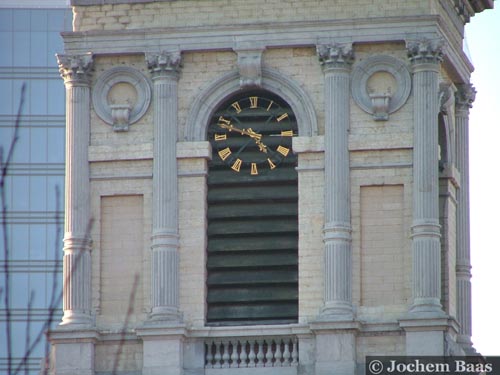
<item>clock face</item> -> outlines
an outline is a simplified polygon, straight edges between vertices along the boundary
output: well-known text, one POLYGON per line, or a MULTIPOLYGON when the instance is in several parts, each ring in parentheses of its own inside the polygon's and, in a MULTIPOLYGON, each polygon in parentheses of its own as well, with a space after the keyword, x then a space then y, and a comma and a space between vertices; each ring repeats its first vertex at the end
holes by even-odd
POLYGON ((296 127, 293 114, 288 106, 279 99, 270 95, 260 94, 251 94, 237 97, 216 113, 209 129, 209 136, 216 151, 216 156, 234 172, 252 175, 257 175, 275 170, 285 158, 291 156, 292 150, 292 137, 296 135, 296 127))

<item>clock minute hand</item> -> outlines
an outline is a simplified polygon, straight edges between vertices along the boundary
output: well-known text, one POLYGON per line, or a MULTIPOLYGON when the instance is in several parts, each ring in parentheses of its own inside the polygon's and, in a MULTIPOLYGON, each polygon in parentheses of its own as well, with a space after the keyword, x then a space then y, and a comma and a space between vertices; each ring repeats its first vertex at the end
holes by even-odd
POLYGON ((231 132, 231 131, 235 131, 243 135, 246 135, 250 137, 255 141, 259 148, 259 151, 266 153, 267 153, 267 146, 262 142, 261 141, 262 135, 257 133, 250 128, 246 129, 241 129, 236 127, 232 124, 218 123, 218 126, 222 128, 227 129, 231 132))

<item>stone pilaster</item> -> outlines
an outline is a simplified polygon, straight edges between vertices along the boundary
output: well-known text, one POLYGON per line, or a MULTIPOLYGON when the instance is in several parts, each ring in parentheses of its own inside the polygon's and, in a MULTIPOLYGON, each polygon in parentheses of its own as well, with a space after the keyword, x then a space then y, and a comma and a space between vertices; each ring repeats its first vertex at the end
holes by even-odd
POLYGON ((351 248, 350 181, 348 141, 348 135, 350 116, 350 72, 353 59, 352 45, 319 45, 317 50, 324 74, 325 122, 325 215, 324 241, 325 251, 324 259, 325 263, 324 274, 324 305, 321 315, 322 319, 339 319, 352 318, 351 275, 352 271, 351 248))
POLYGON ((476 91, 471 84, 465 84, 459 86, 455 96, 455 112, 457 135, 457 167, 461 176, 461 181, 460 188, 457 193, 457 253, 456 266, 457 288, 457 319, 460 325, 458 340, 464 350, 467 354, 471 354, 475 352, 472 346, 471 337, 471 285, 470 240, 469 203, 469 154, 468 150, 469 140, 469 111, 475 98, 476 91))
POLYGON ((181 318, 179 310, 179 260, 178 249, 179 245, 178 230, 178 187, 176 154, 178 98, 177 90, 181 57, 179 52, 164 53, 155 54, 146 54, 146 60, 151 73, 154 86, 154 142, 153 179, 153 209, 151 246, 152 250, 151 264, 152 290, 152 305, 151 320, 179 322, 181 318))
POLYGON ((90 126, 90 74, 93 63, 92 55, 90 53, 79 55, 57 55, 60 73, 65 82, 66 92, 66 160, 65 183, 65 220, 63 274, 63 304, 64 314, 61 325, 78 324, 88 325, 92 324, 91 313, 91 255, 90 224, 91 220, 90 211, 90 187, 88 153, 90 126))
POLYGON ((413 80, 414 112, 413 184, 413 221, 411 231, 413 259, 413 303, 409 312, 419 312, 443 314, 442 307, 440 302, 441 292, 441 253, 439 215, 438 136, 439 90, 439 70, 443 55, 440 41, 421 40, 407 44, 409 58, 412 65, 413 80))

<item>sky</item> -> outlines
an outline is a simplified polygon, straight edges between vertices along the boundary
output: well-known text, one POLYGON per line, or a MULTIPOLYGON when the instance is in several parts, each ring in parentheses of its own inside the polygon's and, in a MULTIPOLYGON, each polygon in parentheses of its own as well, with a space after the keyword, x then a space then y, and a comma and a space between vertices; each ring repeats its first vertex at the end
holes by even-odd
POLYGON ((500 3, 496 2, 495 9, 485 11, 474 16, 466 27, 466 40, 475 69, 471 80, 477 91, 476 99, 470 113, 470 186, 471 232, 472 293, 472 340, 477 351, 484 355, 500 355, 500 240, 496 236, 500 231, 500 173, 500 166, 496 163, 500 162, 500 3))

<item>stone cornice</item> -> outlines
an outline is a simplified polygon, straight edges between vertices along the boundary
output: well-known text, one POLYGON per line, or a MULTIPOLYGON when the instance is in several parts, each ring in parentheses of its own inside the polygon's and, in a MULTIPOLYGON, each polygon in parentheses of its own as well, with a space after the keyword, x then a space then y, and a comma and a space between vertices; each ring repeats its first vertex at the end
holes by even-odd
POLYGON ((355 21, 351 20, 340 20, 262 23, 247 24, 230 26, 206 26, 116 30, 102 30, 79 32, 62 32, 65 43, 65 50, 72 53, 83 53, 91 49, 97 54, 136 53, 152 52, 160 50, 167 50, 175 45, 182 51, 221 50, 232 50, 236 43, 250 41, 263 47, 304 46, 315 46, 319 44, 329 44, 333 40, 339 43, 348 42, 370 42, 403 41, 409 33, 415 33, 416 28, 424 36, 436 36, 437 30, 436 26, 440 20, 438 16, 425 16, 386 17, 359 19, 355 21), (346 30, 350 32, 346 38, 346 30))
POLYGON ((65 52, 75 54, 81 54, 91 50, 95 55, 124 54, 141 54, 175 48, 183 52, 210 51, 230 51, 234 49, 235 44, 250 41, 264 48, 299 47, 314 47, 318 44, 328 44, 334 41, 341 43, 360 43, 403 42, 408 39, 417 40, 423 38, 431 39, 441 36, 446 40, 446 54, 444 64, 454 82, 465 82, 469 81, 473 66, 459 45, 453 41, 446 24, 441 17, 434 15, 419 16, 386 17, 352 20, 340 20, 263 23, 227 26, 212 26, 159 28, 76 32, 63 32, 65 52))
MULTIPOLYGON (((171 1, 172 0, 71 0, 71 6, 89 6, 93 5, 116 4, 126 4, 135 3, 171 1)), ((476 13, 480 12, 486 9, 493 9, 493 0, 454 0, 458 11, 466 6, 469 9, 473 9, 476 13)))
POLYGON ((64 79, 65 83, 72 83, 89 84, 90 80, 90 75, 92 70, 93 64, 93 56, 91 52, 83 54, 60 54, 56 55, 59 68, 60 76, 64 79))

